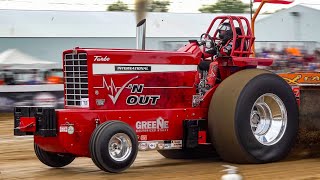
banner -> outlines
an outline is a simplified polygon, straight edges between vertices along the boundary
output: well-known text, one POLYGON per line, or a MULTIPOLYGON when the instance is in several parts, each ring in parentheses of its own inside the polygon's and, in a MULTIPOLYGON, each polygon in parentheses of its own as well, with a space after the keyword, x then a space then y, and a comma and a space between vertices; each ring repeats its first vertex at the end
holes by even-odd
POLYGON ((254 0, 254 2, 260 2, 264 1, 268 3, 279 4, 290 4, 294 2, 294 0, 254 0))
POLYGON ((303 73, 279 73, 278 75, 283 78, 283 79, 287 81, 287 83, 291 85, 291 86, 296 85, 294 86, 303 85, 311 85, 318 86, 320 83, 320 73, 312 72, 305 72, 303 73))

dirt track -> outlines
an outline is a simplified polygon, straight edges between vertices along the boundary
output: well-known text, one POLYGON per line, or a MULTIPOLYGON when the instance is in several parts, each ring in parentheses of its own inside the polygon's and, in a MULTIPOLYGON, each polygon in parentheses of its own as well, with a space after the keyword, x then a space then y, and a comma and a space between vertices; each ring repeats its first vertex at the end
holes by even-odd
MULTIPOLYGON (((174 160, 166 159, 156 152, 139 152, 138 157, 132 167, 126 171, 120 174, 109 174, 99 170, 89 158, 78 158, 70 165, 61 169, 52 169, 40 163, 34 154, 33 149, 33 139, 24 137, 14 137, 12 132, 13 124, 10 118, 0 117, 0 179, 54 179, 63 178, 64 180, 69 179, 141 179, 202 179, 219 179, 223 173, 219 171, 223 170, 222 164, 227 164, 221 161, 209 160, 174 160)), ((278 163, 259 165, 236 165, 245 179, 316 179, 320 179, 320 157, 313 159, 293 159, 278 163)))

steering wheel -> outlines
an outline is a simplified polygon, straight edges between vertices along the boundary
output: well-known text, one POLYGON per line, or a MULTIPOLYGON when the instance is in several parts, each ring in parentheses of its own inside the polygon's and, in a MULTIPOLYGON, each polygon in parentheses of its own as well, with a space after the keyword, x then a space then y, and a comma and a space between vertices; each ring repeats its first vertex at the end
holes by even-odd
MULTIPOLYGON (((201 47, 203 44, 203 53, 206 54, 211 54, 209 53, 208 52, 211 50, 216 48, 216 45, 214 39, 207 33, 203 33, 200 37, 200 43, 199 43, 201 47), (207 43, 209 38, 210 42, 210 44, 207 43), (206 49, 209 49, 209 51, 207 52, 206 49)), ((212 55, 211 58, 213 59, 212 55)))
POLYGON ((203 47, 209 48, 213 47, 215 43, 214 42, 213 38, 207 33, 203 33, 200 37, 200 45, 206 45, 203 47), (210 44, 208 47, 207 40, 208 39, 210 40, 210 44), (202 37, 204 36, 208 37, 206 38, 202 37))

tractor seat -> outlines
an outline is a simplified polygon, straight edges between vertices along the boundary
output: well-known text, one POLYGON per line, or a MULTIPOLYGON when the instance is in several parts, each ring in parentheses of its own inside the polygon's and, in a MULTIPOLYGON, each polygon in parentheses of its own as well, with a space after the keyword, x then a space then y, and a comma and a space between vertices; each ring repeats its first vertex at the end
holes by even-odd
MULTIPOLYGON (((237 38, 236 42, 236 46, 235 49, 236 49, 240 48, 241 44, 241 38, 237 38)), ((237 36, 238 34, 239 36, 242 35, 241 28, 239 27, 234 28, 236 29, 237 36)), ((243 50, 246 51, 247 49, 247 45, 245 40, 243 50)))
MULTIPOLYGON (((248 44, 247 40, 244 40, 244 45, 242 50, 241 47, 241 42, 243 38, 238 38, 237 37, 236 42, 235 50, 240 51, 246 51, 248 50, 248 46, 247 42, 248 44)), ((238 36, 241 36, 242 34, 241 29, 240 27, 236 27, 236 32, 238 36)), ((246 54, 242 54, 242 58, 243 57, 249 56, 246 54)))

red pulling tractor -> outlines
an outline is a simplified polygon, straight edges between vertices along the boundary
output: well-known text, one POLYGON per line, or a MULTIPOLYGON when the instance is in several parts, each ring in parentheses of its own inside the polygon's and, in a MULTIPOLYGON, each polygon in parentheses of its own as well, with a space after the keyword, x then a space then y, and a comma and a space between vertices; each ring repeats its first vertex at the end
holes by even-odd
MULTIPOLYGON (((281 160, 287 155, 295 141, 298 131, 298 107, 294 93, 288 83, 281 77, 268 71, 256 67, 272 65, 272 60, 248 57, 253 53, 252 48, 254 37, 248 20, 244 17, 222 16, 214 19, 200 41, 194 40, 176 52, 155 51, 140 49, 103 49, 77 48, 63 52, 63 60, 65 99, 65 109, 55 109, 48 107, 16 107, 14 114, 14 134, 18 136, 34 135, 34 147, 36 155, 42 163, 52 167, 62 167, 68 165, 77 157, 90 157, 98 168, 108 172, 120 172, 130 167, 134 161, 139 150, 144 151, 155 150, 167 158, 194 158, 212 156, 215 150, 224 161, 235 163, 266 163, 281 160), (219 37, 223 30, 231 32, 231 38, 225 46, 221 44, 223 39, 219 37), (214 25, 221 25, 226 22, 230 23, 230 28, 213 29, 214 25)), ((145 29, 145 20, 138 24, 139 29, 145 29)))

